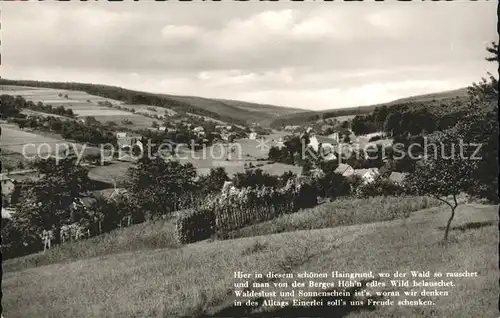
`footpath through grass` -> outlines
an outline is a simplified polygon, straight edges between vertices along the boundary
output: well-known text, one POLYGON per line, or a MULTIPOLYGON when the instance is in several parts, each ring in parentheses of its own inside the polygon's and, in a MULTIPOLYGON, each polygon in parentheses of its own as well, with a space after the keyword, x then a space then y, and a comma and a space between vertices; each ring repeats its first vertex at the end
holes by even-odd
POLYGON ((448 207, 440 207, 419 211, 405 219, 317 230, 301 231, 223 241, 197 243, 174 249, 144 250, 107 256, 4 273, 3 282, 3 307, 5 317, 203 317, 235 317, 318 316, 318 308, 297 307, 292 310, 258 307, 243 313, 240 307, 233 307, 233 272, 237 271, 266 273, 272 271, 280 273, 294 271, 329 272, 333 270, 344 271, 406 271, 410 270, 451 271, 478 271, 479 278, 457 280, 449 296, 438 299, 433 307, 375 307, 376 312, 365 311, 364 307, 339 309, 335 307, 323 308, 320 316, 381 317, 496 317, 498 296, 497 271, 497 238, 498 206, 466 205, 458 209, 448 245, 440 243, 443 235, 442 227, 449 215, 448 207))

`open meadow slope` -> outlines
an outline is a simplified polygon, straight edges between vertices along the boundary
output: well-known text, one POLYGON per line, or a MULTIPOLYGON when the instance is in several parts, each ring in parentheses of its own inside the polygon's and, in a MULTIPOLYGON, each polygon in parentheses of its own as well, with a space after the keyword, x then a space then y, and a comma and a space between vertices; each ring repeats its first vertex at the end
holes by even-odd
POLYGON ((497 260, 493 257, 497 252, 497 240, 498 206, 468 204, 460 207, 456 215, 448 244, 442 244, 442 227, 449 215, 449 208, 441 206, 416 212, 406 219, 315 230, 300 231, 222 241, 205 241, 180 247, 143 250, 84 259, 72 262, 42 266, 16 271, 9 271, 8 266, 3 278, 3 307, 5 317, 267 317, 296 317, 300 316, 351 317, 497 317, 498 286, 497 279, 497 260), (436 305, 425 307, 399 307, 391 306, 368 308, 364 306, 297 308, 255 307, 251 310, 233 306, 233 271, 254 272, 329 272, 334 270, 354 272, 373 271, 407 271, 478 272, 478 277, 456 279, 448 297, 432 298, 436 305))
MULTIPOLYGON (((5 94, 15 96, 21 96, 27 100, 35 103, 40 102, 46 105, 51 105, 54 107, 62 106, 67 109, 72 109, 77 118, 81 118, 90 116, 103 123, 112 121, 118 124, 125 120, 132 122, 127 126, 138 129, 144 129, 152 126, 154 119, 141 115, 153 113, 144 105, 126 105, 120 101, 92 95, 82 91, 33 87, 20 87, 16 90, 16 86, 12 86, 0 85, 0 95, 5 94), (129 111, 103 106, 99 104, 103 102, 108 102, 112 105, 117 106, 122 106, 135 109, 138 113, 133 113, 129 111)), ((42 113, 24 108, 22 112, 28 115, 35 115, 61 117, 53 114, 42 113)), ((174 113, 173 111, 166 109, 157 114, 165 115, 165 112, 174 113)))
POLYGON ((0 79, 0 94, 20 95, 33 102, 30 96, 38 96, 42 92, 47 95, 44 99, 44 103, 51 103, 55 106, 59 104, 67 105, 76 103, 75 97, 85 106, 89 105, 83 102, 89 101, 96 104, 98 100, 102 101, 107 100, 114 104, 120 103, 135 104, 148 104, 152 106, 160 106, 167 109, 170 113, 174 112, 186 112, 236 124, 256 122, 263 124, 269 124, 271 118, 290 113, 302 112, 304 110, 255 103, 197 97, 149 93, 130 90, 112 86, 92 84, 31 81, 23 81, 0 79), (57 95, 61 92, 68 95, 69 99, 61 98, 57 95))

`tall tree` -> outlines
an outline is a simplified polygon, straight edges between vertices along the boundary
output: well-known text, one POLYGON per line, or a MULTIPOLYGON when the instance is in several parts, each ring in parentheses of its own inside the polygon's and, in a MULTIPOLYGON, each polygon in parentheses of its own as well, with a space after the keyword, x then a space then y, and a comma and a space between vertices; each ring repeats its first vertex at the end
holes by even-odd
POLYGON ((30 233, 35 237, 40 234, 43 230, 52 230, 54 233, 55 244, 60 243, 60 230, 63 225, 68 224, 72 222, 72 216, 73 204, 86 195, 86 193, 90 187, 87 169, 76 164, 76 159, 72 158, 61 159, 57 162, 54 157, 34 163, 34 167, 38 169, 40 175, 40 179, 30 181, 25 188, 25 192, 21 194, 22 199, 18 205, 16 213, 13 215, 13 219, 18 223, 25 233, 30 233))
POLYGON ((126 186, 128 191, 131 195, 131 200, 135 206, 144 210, 148 218, 155 216, 160 216, 177 210, 185 200, 189 200, 194 194, 196 187, 195 179, 197 174, 194 166, 190 163, 182 164, 178 161, 166 160, 160 157, 151 158, 144 156, 137 161, 136 165, 130 168, 128 172, 129 179, 126 186))

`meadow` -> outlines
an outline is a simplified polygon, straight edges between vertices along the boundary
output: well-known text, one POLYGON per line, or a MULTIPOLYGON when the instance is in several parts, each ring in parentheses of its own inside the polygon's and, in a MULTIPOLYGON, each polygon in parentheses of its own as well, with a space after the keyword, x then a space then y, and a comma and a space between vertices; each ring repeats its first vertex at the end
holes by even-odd
POLYGON ((44 154, 49 153, 49 149, 53 151, 58 144, 66 144, 65 139, 58 139, 41 135, 17 128, 17 125, 6 124, 2 124, 1 127, 0 143, 2 150, 6 150, 23 154, 23 147, 25 154, 30 155, 40 153, 44 154), (25 146, 23 145, 34 144, 34 146, 25 146), (45 144, 47 146, 41 146, 45 144))
MULTIPOLYGON (((91 95, 81 91, 75 91, 45 88, 23 87, 10 86, 0 85, 0 94, 6 94, 14 96, 19 95, 36 103, 40 101, 45 104, 50 104, 55 107, 60 106, 71 109, 76 114, 77 118, 90 116, 94 117, 100 122, 105 123, 109 121, 113 121, 119 125, 124 120, 129 120, 133 123, 127 125, 128 128, 143 129, 150 128, 155 120, 145 116, 127 111, 104 106, 98 104, 107 101, 113 105, 136 109, 147 114, 154 112, 147 110, 147 105, 128 105, 124 106, 123 102, 91 95), (64 95, 68 95, 67 99, 64 95)), ((162 116, 165 112, 165 108, 155 107, 162 116)), ((39 113, 23 109, 26 114, 33 113, 39 113)), ((48 116, 49 114, 40 113, 37 115, 48 116)), ((168 109, 169 113, 176 113, 168 109)))
MULTIPOLYGON (((175 248, 144 249, 83 259, 71 262, 40 266, 13 272, 9 269, 9 260, 5 264, 3 280, 3 311, 9 317, 242 317, 290 317, 318 315, 332 317, 346 316, 353 317, 452 317, 459 313, 464 317, 495 317, 497 305, 497 262, 491 257, 497 250, 496 238, 498 217, 497 206, 465 205, 459 208, 450 241, 443 245, 441 228, 449 214, 448 207, 437 207, 416 212, 405 219, 314 230, 301 231, 222 241, 206 241, 175 248), (406 307, 384 306, 367 310, 365 306, 314 308, 300 307, 279 309, 275 307, 233 307, 233 271, 255 272, 328 272, 332 269, 354 271, 395 271, 424 270, 448 272, 469 270, 480 273, 478 278, 456 280, 450 296, 434 299, 436 305, 425 307, 406 307)), ((281 283, 287 279, 275 279, 281 283)))
MULTIPOLYGON (((246 227, 230 233, 225 239, 267 235, 304 230, 323 229, 349 225, 408 218, 411 213, 419 210, 438 206, 438 202, 422 197, 404 197, 400 198, 388 197, 375 197, 370 198, 350 200, 342 199, 320 205, 310 209, 306 209, 268 221, 246 227)), ((52 249, 45 253, 39 253, 6 261, 4 265, 4 271, 14 271, 42 265, 85 259, 91 257, 117 253, 134 251, 143 248, 150 248, 179 247, 174 237, 175 218, 148 222, 126 228, 116 230, 88 240, 72 242, 52 249), (90 245, 92 249, 87 249, 90 245)))

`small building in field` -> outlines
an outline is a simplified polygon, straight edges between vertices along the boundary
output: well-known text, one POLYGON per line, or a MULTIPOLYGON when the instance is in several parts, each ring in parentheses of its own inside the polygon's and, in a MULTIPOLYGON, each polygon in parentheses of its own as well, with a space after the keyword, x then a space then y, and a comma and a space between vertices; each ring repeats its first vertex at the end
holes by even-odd
POLYGON ((251 132, 249 135, 249 139, 253 140, 257 139, 257 133, 255 132, 251 132))
POLYGON ((142 146, 143 146, 141 141, 142 137, 140 136, 127 136, 125 137, 117 138, 117 143, 120 150, 131 150, 134 145, 138 145, 142 150, 142 146))
POLYGON ((365 184, 370 183, 375 181, 375 180, 379 175, 380 174, 378 169, 376 168, 370 168, 366 169, 355 169, 354 171, 354 175, 361 177, 361 178, 365 184))
POLYGON ((127 132, 117 132, 116 135, 117 140, 119 138, 126 138, 127 136, 127 132))
POLYGON ((334 139, 314 134, 310 136, 308 145, 315 151, 317 152, 321 149, 327 153, 330 152, 334 152, 337 146, 338 146, 338 142, 334 139))

